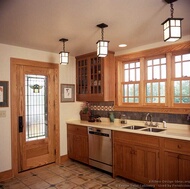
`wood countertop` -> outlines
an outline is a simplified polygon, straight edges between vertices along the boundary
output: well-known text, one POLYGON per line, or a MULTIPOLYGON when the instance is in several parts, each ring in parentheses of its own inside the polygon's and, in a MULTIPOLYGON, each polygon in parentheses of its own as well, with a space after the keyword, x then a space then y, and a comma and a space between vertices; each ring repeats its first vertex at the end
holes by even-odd
MULTIPOLYGON (((88 127, 94 127, 98 128, 109 129, 115 131, 119 131, 132 133, 148 135, 152 136, 156 136, 168 138, 177 139, 186 140, 190 141, 190 125, 181 124, 167 123, 166 122, 167 127, 164 131, 158 132, 154 132, 142 131, 142 129, 135 130, 122 128, 124 127, 134 125, 145 126, 144 121, 132 120, 127 120, 127 124, 122 124, 120 123, 120 119, 115 119, 114 122, 110 122, 108 118, 101 118, 101 121, 103 122, 92 122, 77 120, 68 120, 66 123, 68 124, 84 126, 88 127)), ((159 124, 157 128, 164 129, 163 127, 163 123, 159 122, 158 124, 159 124)))

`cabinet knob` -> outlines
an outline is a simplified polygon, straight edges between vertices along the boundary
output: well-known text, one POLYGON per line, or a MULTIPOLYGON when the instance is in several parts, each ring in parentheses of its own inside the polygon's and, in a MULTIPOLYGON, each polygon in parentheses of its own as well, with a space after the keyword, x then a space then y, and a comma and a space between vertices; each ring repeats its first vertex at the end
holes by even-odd
POLYGON ((182 147, 182 145, 178 144, 177 148, 178 147, 180 150, 182 147))

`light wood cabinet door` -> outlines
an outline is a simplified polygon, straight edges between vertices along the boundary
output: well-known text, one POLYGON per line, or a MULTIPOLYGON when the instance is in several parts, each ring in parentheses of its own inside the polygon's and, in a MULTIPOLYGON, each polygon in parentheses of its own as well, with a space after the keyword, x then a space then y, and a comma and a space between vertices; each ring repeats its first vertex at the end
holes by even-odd
POLYGON ((178 160, 179 162, 178 158, 178 154, 176 153, 169 152, 165 152, 164 154, 165 158, 164 163, 164 180, 169 180, 171 181, 178 180, 179 176, 179 169, 178 160))
POLYGON ((185 181, 186 186, 188 184, 190 187, 190 156, 184 155, 179 155, 179 180, 181 181, 185 181))
POLYGON ((67 126, 67 140, 68 154, 69 158, 77 160, 84 163, 88 164, 89 160, 88 145, 88 140, 87 127, 71 125, 69 123, 67 126))
POLYGON ((140 146, 136 146, 135 145, 133 155, 134 153, 133 159, 134 157, 134 169, 133 167, 134 177, 140 182, 149 184, 150 180, 158 180, 159 178, 159 150, 145 147, 140 146))
POLYGON ((74 159, 75 159, 74 146, 74 134, 70 133, 68 133, 67 136, 67 142, 68 154, 69 158, 74 159))
POLYGON ((165 158, 164 163, 164 180, 169 181, 172 183, 169 185, 175 185, 176 188, 189 188, 190 184, 189 182, 190 178, 190 157, 189 155, 185 155, 172 152, 165 152, 164 154, 165 158))
POLYGON ((124 144, 116 143, 114 145, 114 173, 115 175, 119 175, 125 177, 131 178, 132 176, 132 169, 133 165, 132 156, 132 147, 124 144))
POLYGON ((79 135, 75 135, 74 138, 73 147, 75 155, 75 159, 84 163, 87 163, 88 165, 88 137, 86 136, 79 135))

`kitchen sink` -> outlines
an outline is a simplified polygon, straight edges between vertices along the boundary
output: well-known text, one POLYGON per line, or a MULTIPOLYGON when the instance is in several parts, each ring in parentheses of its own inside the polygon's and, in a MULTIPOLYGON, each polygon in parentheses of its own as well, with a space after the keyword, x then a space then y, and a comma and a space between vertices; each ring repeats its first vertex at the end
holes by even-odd
POLYGON ((146 128, 143 126, 131 125, 133 126, 126 126, 121 128, 127 129, 136 130, 146 128))
POLYGON ((165 131, 165 129, 155 128, 145 128, 147 129, 142 129, 142 131, 153 132, 160 132, 165 131))

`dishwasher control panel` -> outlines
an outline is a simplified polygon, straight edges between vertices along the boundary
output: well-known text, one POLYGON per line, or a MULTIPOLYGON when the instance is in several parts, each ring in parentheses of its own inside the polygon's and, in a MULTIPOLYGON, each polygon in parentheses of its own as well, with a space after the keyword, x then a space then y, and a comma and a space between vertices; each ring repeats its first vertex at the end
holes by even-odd
POLYGON ((105 129, 101 129, 93 127, 88 127, 88 134, 97 135, 107 137, 111 137, 111 130, 105 129))

